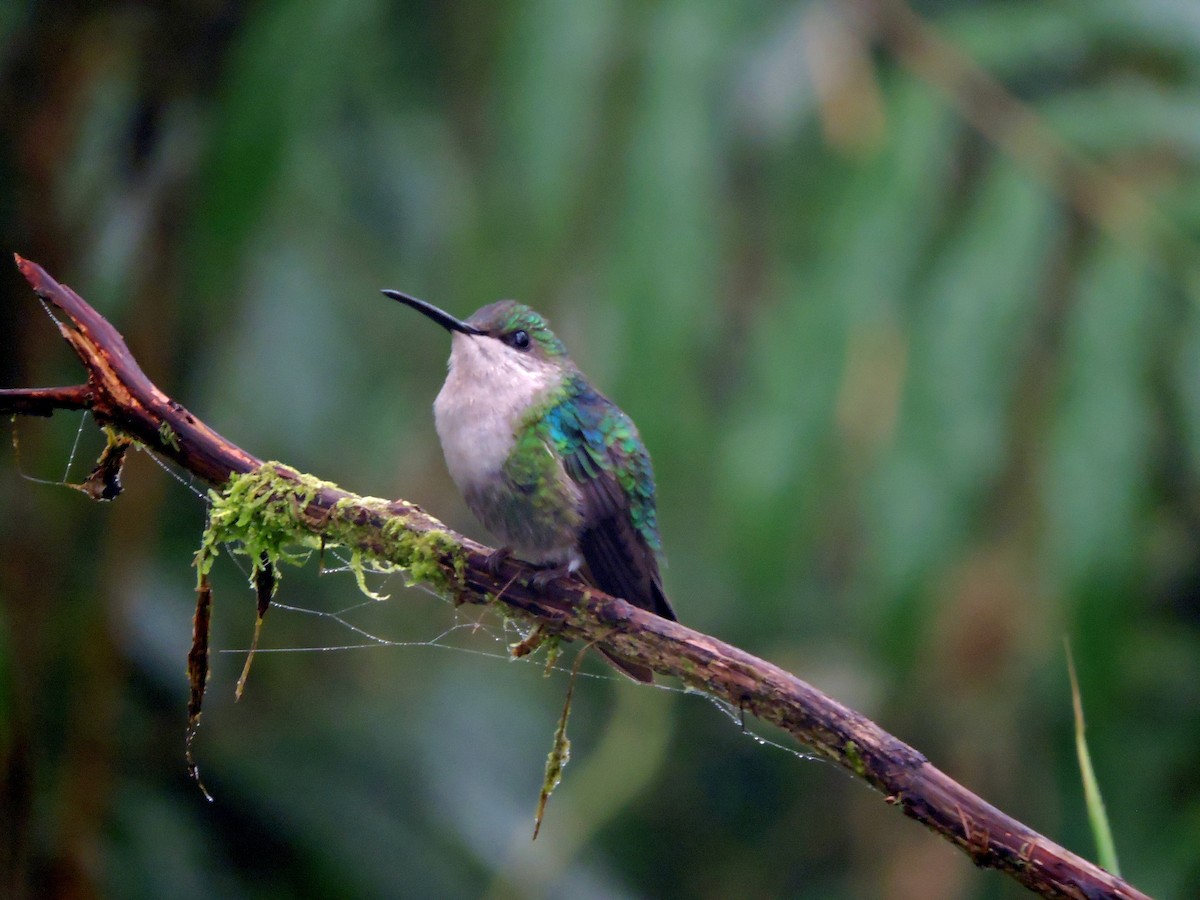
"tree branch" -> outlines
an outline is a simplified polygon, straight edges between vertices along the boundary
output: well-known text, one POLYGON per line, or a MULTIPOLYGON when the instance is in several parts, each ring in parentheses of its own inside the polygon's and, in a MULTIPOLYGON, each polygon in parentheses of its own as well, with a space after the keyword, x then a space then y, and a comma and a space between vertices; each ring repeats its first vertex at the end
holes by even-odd
POLYGON ((59 328, 88 372, 86 387, 0 391, 0 414, 48 415, 55 409, 88 409, 96 419, 219 488, 252 473, 268 475, 274 514, 288 516, 295 531, 400 566, 464 603, 501 605, 505 613, 532 617, 569 638, 602 643, 626 658, 700 689, 792 734, 798 741, 845 768, 883 794, 884 799, 967 853, 978 866, 999 869, 1041 896, 1056 898, 1147 898, 1141 892, 991 806, 930 764, 921 754, 864 717, 778 667, 730 645, 568 579, 559 579, 540 592, 527 584, 531 568, 510 559, 493 575, 485 565, 490 549, 453 532, 411 502, 365 499, 275 463, 265 463, 224 439, 155 386, 141 370, 118 332, 75 292, 53 280, 41 267, 17 256, 17 265, 39 296, 66 315, 59 328))
POLYGON ((86 385, 68 387, 33 389, 0 389, 0 411, 15 414, 49 417, 55 410, 77 410, 90 408, 92 401, 91 393, 86 385))

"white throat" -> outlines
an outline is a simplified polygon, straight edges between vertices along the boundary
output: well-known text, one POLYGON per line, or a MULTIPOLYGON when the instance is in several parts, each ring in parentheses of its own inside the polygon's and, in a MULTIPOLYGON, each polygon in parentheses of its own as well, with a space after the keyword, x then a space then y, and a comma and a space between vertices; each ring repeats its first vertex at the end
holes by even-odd
POLYGON ((447 378, 434 403, 435 424, 450 474, 461 491, 484 485, 498 473, 512 449, 516 429, 531 407, 539 404, 547 392, 559 384, 563 374, 562 368, 516 350, 494 338, 454 332, 452 336, 452 347, 447 378))

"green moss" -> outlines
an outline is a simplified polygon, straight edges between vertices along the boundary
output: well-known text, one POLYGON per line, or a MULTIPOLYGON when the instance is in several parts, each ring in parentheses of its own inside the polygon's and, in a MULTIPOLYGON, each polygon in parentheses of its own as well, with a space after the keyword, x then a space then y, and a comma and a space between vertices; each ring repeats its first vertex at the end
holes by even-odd
POLYGON ((547 757, 543 784, 536 810, 533 837, 535 841, 539 833, 548 800, 555 789, 561 783, 563 771, 570 758, 570 742, 566 733, 575 682, 578 671, 578 662, 581 656, 577 660, 569 683, 562 712, 554 736, 551 750, 547 757))
POLYGON ((178 451, 180 448, 177 435, 171 425, 165 420, 160 423, 158 431, 161 440, 164 446, 167 446, 178 451))
POLYGON ((461 591, 466 563, 461 546, 445 530, 417 530, 384 499, 350 495, 338 501, 323 519, 316 520, 306 510, 322 489, 337 487, 275 462, 268 462, 252 472, 233 476, 221 491, 211 491, 209 520, 195 562, 199 578, 207 574, 223 545, 250 558, 256 573, 265 559, 279 572, 280 563, 303 564, 318 547, 345 546, 350 552, 350 566, 361 592, 374 599, 387 599, 367 588, 365 571, 404 572, 410 583, 421 582, 450 597, 461 591), (381 529, 373 523, 383 519, 381 529))
POLYGON ((843 748, 843 753, 846 759, 850 764, 854 772, 860 777, 866 777, 866 765, 859 748, 855 741, 847 741, 843 748))
MULTIPOLYGON (((370 599, 381 601, 389 599, 390 595, 376 593, 368 587, 365 578, 364 554, 359 549, 352 549, 349 565, 354 575, 356 583, 361 592, 370 599)), ((392 566, 375 564, 374 570, 380 572, 390 571, 392 566)))
POLYGON ((551 634, 543 641, 546 648, 546 656, 543 676, 549 679, 562 653, 562 640, 560 635, 556 634, 551 634))
POLYGON ((417 531, 412 529, 405 517, 397 515, 387 521, 381 530, 385 543, 383 550, 386 559, 406 572, 411 583, 416 582, 427 584, 447 596, 453 596, 461 591, 466 568, 466 557, 461 545, 446 531, 439 530, 417 531), (452 572, 447 573, 445 565, 448 560, 452 572))
POLYGON ((252 472, 233 475, 221 491, 209 491, 210 507, 208 521, 195 562, 199 579, 208 573, 222 545, 230 545, 236 552, 250 557, 254 565, 251 580, 265 558, 279 573, 280 563, 303 564, 312 550, 320 546, 320 540, 303 525, 300 514, 325 484, 316 479, 274 462, 267 462, 252 472))

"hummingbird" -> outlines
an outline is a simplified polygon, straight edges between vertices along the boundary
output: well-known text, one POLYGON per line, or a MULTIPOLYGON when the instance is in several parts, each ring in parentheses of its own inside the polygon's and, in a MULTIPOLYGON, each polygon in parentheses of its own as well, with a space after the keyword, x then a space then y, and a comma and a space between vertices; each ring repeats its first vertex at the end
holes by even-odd
MULTIPOLYGON (((631 418, 587 381, 543 316, 524 304, 505 299, 482 307, 464 321, 418 298, 386 289, 381 293, 411 307, 451 332, 451 348, 447 377, 433 405, 435 425, 449 472, 475 517, 504 543, 488 560, 493 568, 510 555, 544 569, 534 581, 544 585, 553 577, 574 573, 605 592, 673 621, 677 618, 662 586, 654 477, 650 457, 631 418)), ((653 671, 599 648, 617 669, 639 682, 653 682, 653 671)))

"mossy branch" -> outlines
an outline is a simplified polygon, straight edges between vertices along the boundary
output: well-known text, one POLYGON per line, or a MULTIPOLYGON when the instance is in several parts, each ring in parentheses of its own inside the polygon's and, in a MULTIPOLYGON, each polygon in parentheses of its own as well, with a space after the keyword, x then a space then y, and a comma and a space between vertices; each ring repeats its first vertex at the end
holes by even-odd
POLYGON ((17 257, 18 266, 40 297, 63 312, 62 333, 85 367, 89 380, 78 387, 0 391, 0 413, 48 415, 57 409, 89 409, 97 421, 186 469, 214 487, 212 517, 196 561, 201 579, 222 545, 234 541, 259 564, 274 570, 306 549, 337 544, 349 549, 355 564, 395 568, 460 603, 501 604, 506 614, 531 618, 563 638, 603 644, 624 657, 721 699, 792 734, 798 742, 849 770, 881 793, 884 799, 967 853, 978 866, 996 868, 1042 896, 1058 898, 1145 898, 1136 889, 994 808, 933 766, 918 752, 872 722, 780 668, 728 644, 565 578, 537 591, 527 583, 532 569, 509 559, 493 574, 485 564, 490 549, 455 533, 411 502, 357 496, 276 462, 263 462, 227 441, 158 389, 142 372, 117 331, 76 293, 55 281, 40 266, 17 257))

